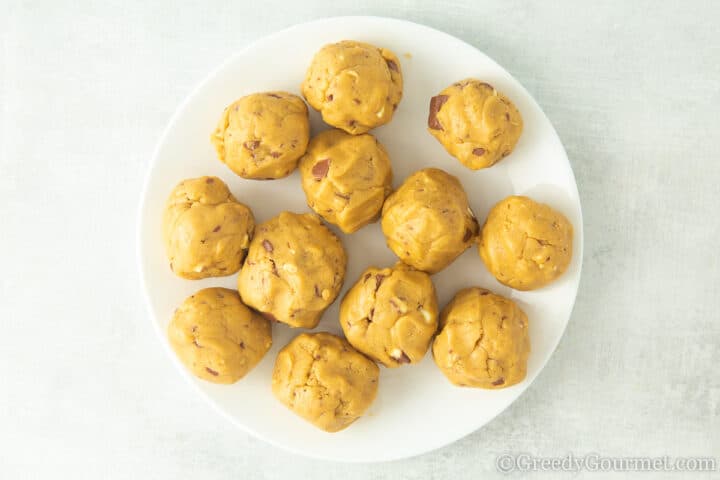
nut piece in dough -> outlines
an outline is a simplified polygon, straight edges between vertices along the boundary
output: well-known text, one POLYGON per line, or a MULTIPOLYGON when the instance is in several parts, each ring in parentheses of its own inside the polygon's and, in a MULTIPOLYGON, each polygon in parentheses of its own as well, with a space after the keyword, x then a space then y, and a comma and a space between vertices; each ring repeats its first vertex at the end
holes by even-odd
POLYGON ((388 367, 396 367, 420 362, 427 351, 438 324, 438 308, 435 289, 429 274, 399 263, 391 268, 380 269, 372 267, 367 269, 343 299, 340 309, 340 323, 347 339, 359 351, 388 367))
POLYGON ((518 290, 534 290, 549 284, 565 272, 572 258, 573 226, 565 216, 546 205, 523 196, 510 196, 496 204, 491 210, 483 227, 479 244, 479 253, 486 266, 499 282, 518 290))
POLYGON ((257 233, 250 245, 248 256, 239 276, 238 285, 241 297, 247 305, 261 312, 268 318, 285 323, 293 327, 315 328, 324 310, 335 300, 343 284, 347 261, 346 253, 339 239, 322 223, 316 214, 283 213, 258 226, 257 233))
POLYGON ((299 335, 280 351, 277 357, 272 377, 272 390, 276 398, 292 411, 317 427, 328 432, 336 432, 345 428, 363 415, 375 398, 378 389, 379 369, 375 363, 357 351, 345 340, 328 333, 322 332, 313 334, 306 333, 299 335))
POLYGON ((469 206, 466 194, 457 178, 441 170, 434 168, 428 168, 416 172, 407 178, 400 188, 388 197, 382 211, 382 229, 389 247, 404 263, 429 273, 436 273, 447 266, 473 243, 479 229, 477 221, 469 206))
POLYGON ((171 346, 183 364, 197 377, 214 383, 231 384, 242 378, 259 363, 272 344, 271 327, 270 322, 245 306, 236 291, 223 288, 208 288, 199 291, 186 299, 176 311, 168 328, 168 337, 171 346))
POLYGON ((176 275, 186 279, 199 279, 235 274, 240 268, 254 231, 255 223, 253 214, 249 208, 235 199, 224 182, 216 177, 202 177, 183 181, 174 188, 167 202, 163 217, 163 236, 170 267, 176 275))
POLYGON ((298 160, 305 152, 309 139, 309 129, 308 110, 301 97, 285 92, 276 91, 253 94, 243 97, 226 107, 216 129, 211 136, 211 140, 215 147, 220 160, 241 177, 249 179, 275 179, 287 176, 296 168, 298 160))
POLYGON ((484 289, 475 287, 461 290, 442 311, 440 322, 440 332, 434 340, 432 350, 435 362, 445 376, 455 385, 493 389, 508 387, 522 381, 526 375, 527 360, 530 350, 527 316, 513 301, 484 289))
POLYGON ((445 148, 448 152, 469 168, 475 170, 490 167, 512 152, 523 130, 523 120, 515 105, 505 96, 486 83, 475 79, 466 79, 450 86, 431 99, 428 120, 428 130, 445 148))
POLYGON ((324 121, 330 125, 342 129, 351 134, 362 134, 371 129, 389 122, 402 97, 403 81, 399 60, 392 51, 364 43, 347 40, 325 46, 315 54, 301 87, 302 94, 313 108, 321 112, 324 121))
POLYGON ((332 129, 321 133, 312 139, 305 155, 300 161, 300 171, 308 205, 328 222, 338 226, 344 233, 352 233, 378 218, 384 201, 392 189, 392 173, 390 161, 384 148, 371 134, 351 135, 339 129, 332 129))

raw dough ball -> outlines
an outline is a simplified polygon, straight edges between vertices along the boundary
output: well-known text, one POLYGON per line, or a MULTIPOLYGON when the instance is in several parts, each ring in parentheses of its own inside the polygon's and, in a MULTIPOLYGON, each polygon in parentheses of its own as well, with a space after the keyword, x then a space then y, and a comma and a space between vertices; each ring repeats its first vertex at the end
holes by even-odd
POLYGON ((241 297, 247 305, 263 313, 269 318, 285 323, 293 327, 315 328, 324 310, 335 300, 342 286, 346 269, 347 257, 340 240, 313 214, 299 214, 283 212, 277 216, 260 225, 249 249, 248 256, 239 276, 238 284, 241 297))
POLYGON ((310 105, 321 112, 324 122, 353 134, 365 133, 371 129, 389 122, 402 96, 403 81, 398 58, 391 51, 364 43, 348 40, 324 46, 314 57, 301 87, 302 93, 310 105))
POLYGON ((384 148, 371 134, 353 136, 341 130, 333 129, 321 133, 312 139, 307 152, 300 162, 300 171, 302 178, 302 184, 309 206, 327 221, 338 226, 344 233, 352 233, 378 218, 385 198, 392 191, 392 173, 390 161, 384 148))
POLYGON ((533 290, 545 286, 563 274, 571 261, 572 253, 573 227, 566 217, 545 204, 538 203, 527 197, 521 196, 510 196, 494 206, 490 212, 483 228, 479 245, 479 253, 488 269, 499 282, 518 290, 533 290))
POLYGON ((186 299, 176 311, 168 329, 168 337, 171 346, 183 364, 196 376, 209 382, 228 384, 233 383, 244 377, 262 358, 269 349, 272 343, 270 322, 245 306, 236 291, 223 288, 208 288, 199 291, 186 299))
POLYGON ((340 322, 347 339, 356 349, 388 367, 396 367, 404 364, 420 362, 427 351, 438 324, 438 309, 435 289, 429 275, 400 263, 391 268, 380 269, 372 267, 367 269, 343 299, 340 309, 340 322))
POLYGON ((309 124, 307 107, 301 98, 286 92, 277 91, 252 94, 241 98, 226 108, 216 129, 211 136, 211 140, 217 150, 218 158, 239 176, 250 179, 275 179, 287 176, 296 168, 298 160, 305 152, 309 139, 309 124))
POLYGON ((202 177, 183 181, 174 188, 166 205, 163 218, 163 235, 170 267, 178 276, 188 279, 199 279, 210 277, 231 275, 239 270, 253 234, 255 225, 254 216, 249 208, 235 199, 224 182, 216 177, 202 177))
POLYGON ((466 194, 457 178, 441 170, 434 168, 428 168, 416 172, 407 178, 400 188, 387 198, 382 211, 382 229, 389 247, 403 262, 416 268, 431 273, 438 272, 448 265, 472 244, 478 232, 478 224, 469 206, 466 194))
POLYGON ((511 101, 488 84, 474 79, 467 79, 450 86, 431 99, 428 120, 428 130, 445 148, 450 154, 458 159, 467 167, 474 170, 490 167, 512 152, 523 130, 523 122, 520 113, 511 101))
POLYGON ((455 385, 494 389, 507 387, 522 381, 526 375, 527 360, 530 350, 527 316, 513 301, 484 289, 475 287, 461 290, 443 310, 441 314, 440 325, 441 329, 433 343, 433 358, 444 375, 455 385))
POLYGON ((298 336, 279 352, 275 365, 272 378, 272 389, 275 396, 288 408, 320 429, 330 432, 342 430, 361 417, 375 399, 378 387, 379 369, 377 365, 359 352, 355 351, 347 341, 331 334, 322 332, 314 334, 305 333, 298 336))

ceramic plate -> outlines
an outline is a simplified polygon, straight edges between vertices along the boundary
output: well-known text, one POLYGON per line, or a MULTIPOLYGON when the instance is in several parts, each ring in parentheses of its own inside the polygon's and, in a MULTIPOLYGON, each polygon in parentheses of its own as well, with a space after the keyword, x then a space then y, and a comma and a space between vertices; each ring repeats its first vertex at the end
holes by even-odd
MULTIPOLYGON (((483 426, 510 405, 533 381, 550 357, 566 327, 573 306, 580 277, 583 243, 581 208, 574 176, 562 145, 552 125, 528 92, 505 70, 479 50, 450 35, 418 24, 394 19, 367 17, 345 17, 319 20, 286 29, 257 41, 237 54, 212 74, 188 97, 171 120, 160 141, 147 178, 139 222, 139 266, 155 331, 179 370, 211 405, 242 429, 270 443, 302 455, 342 461, 382 461, 416 455, 448 444, 483 426), (475 247, 468 250, 449 267, 433 276, 441 307, 462 287, 481 286, 516 300, 529 316, 532 349, 526 379, 521 384, 498 391, 453 387, 435 366, 429 353, 420 364, 391 370, 382 368, 378 396, 366 415, 345 430, 334 434, 322 432, 293 414, 273 397, 270 386, 271 372, 277 352, 300 332, 279 324, 273 326, 273 348, 246 378, 231 386, 209 384, 190 376, 170 351, 165 332, 174 310, 185 298, 201 288, 216 286, 236 288, 236 275, 197 281, 181 280, 170 271, 161 239, 161 218, 164 204, 172 188, 182 179, 213 174, 227 182, 237 199, 251 207, 259 223, 283 211, 308 212, 298 172, 284 179, 272 181, 242 180, 219 161, 208 139, 225 106, 243 95, 266 90, 285 90, 299 94, 299 86, 314 53, 325 44, 345 39, 359 40, 391 49, 400 58, 404 79, 404 96, 391 123, 371 131, 386 146, 393 164, 395 188, 413 171, 434 165, 460 178, 481 223, 492 205, 510 194, 525 194, 549 204, 565 214, 575 226, 574 258, 567 272, 556 283, 535 292, 517 292, 499 284, 485 269, 475 247), (516 104, 525 120, 524 132, 513 154, 488 170, 471 171, 452 158, 426 130, 429 99, 451 83, 467 77, 477 77, 495 86, 516 104)), ((370 225, 351 235, 339 234, 350 256, 343 294, 367 266, 390 266, 397 260, 385 243, 379 224, 370 225)), ((338 319, 338 301, 326 311, 316 331, 341 332, 338 319)), ((316 112, 310 111, 313 134, 327 128, 316 112)))

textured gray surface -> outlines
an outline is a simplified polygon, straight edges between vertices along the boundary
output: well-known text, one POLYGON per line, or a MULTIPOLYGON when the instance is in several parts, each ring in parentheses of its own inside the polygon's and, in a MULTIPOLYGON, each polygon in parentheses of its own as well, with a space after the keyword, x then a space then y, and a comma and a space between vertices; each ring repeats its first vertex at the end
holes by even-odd
MULTIPOLYGON (((0 310, 0 456, 4 478, 130 478, 294 478, 327 477, 374 479, 493 478, 496 455, 509 451, 551 456, 597 452, 607 455, 720 455, 720 318, 719 185, 720 9, 716 2, 556 2, 450 0, 445 2, 334 1, 272 2, 261 8, 238 2, 141 2, 2 2, 0 66, 0 191, 1 245, 0 310), (151 331, 138 283, 135 255, 135 221, 142 182, 155 142, 176 106, 211 69, 251 40, 313 17, 370 13, 405 18, 447 31, 478 47, 509 70, 535 96, 557 129, 575 169, 585 215, 586 259, 577 303, 564 339, 542 374, 520 399, 485 428, 444 449, 413 459, 378 465, 348 465, 319 462, 289 455, 238 431, 204 404, 174 370, 151 331)), ((659 473, 651 478, 683 476, 659 473)))

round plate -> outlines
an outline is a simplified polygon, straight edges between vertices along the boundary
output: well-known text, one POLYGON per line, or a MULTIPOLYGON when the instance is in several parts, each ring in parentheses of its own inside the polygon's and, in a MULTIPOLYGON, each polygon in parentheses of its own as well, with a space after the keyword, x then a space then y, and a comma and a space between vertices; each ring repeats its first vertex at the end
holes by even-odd
MULTIPOLYGON (((344 17, 325 19, 295 26, 255 42, 212 73, 180 107, 160 140, 147 180, 139 222, 139 252, 140 268, 154 327, 179 370, 226 417, 244 430, 268 442, 301 455, 343 461, 383 461, 416 455, 448 444, 481 427, 511 404, 530 384, 549 359, 563 333, 573 307, 580 276, 583 242, 581 209, 574 176, 560 140, 546 116, 524 88, 498 64, 473 47, 449 35, 418 24, 393 19, 369 17, 344 17), (392 160, 396 187, 413 171, 434 165, 460 178, 476 215, 482 222, 492 205, 510 194, 526 194, 565 213, 575 227, 574 256, 567 273, 552 285, 534 292, 517 292, 501 285, 486 271, 475 247, 468 250, 446 269, 433 277, 442 307, 460 288, 477 285, 517 300, 529 317, 532 349, 526 379, 521 384, 498 391, 453 387, 435 366, 429 353, 420 364, 394 369, 381 368, 378 397, 364 417, 342 432, 331 434, 320 431, 285 408, 272 395, 269 381, 277 351, 300 332, 279 324, 273 325, 273 347, 259 365, 243 379, 234 385, 216 385, 193 378, 170 352, 165 331, 174 310, 185 298, 201 288, 216 286, 235 288, 237 275, 196 281, 181 280, 170 272, 161 237, 161 218, 164 204, 172 188, 182 179, 213 174, 227 182, 237 199, 251 207, 260 223, 283 211, 309 212, 297 172, 282 180, 258 181, 240 179, 219 161, 208 139, 225 106, 241 96, 259 91, 282 90, 296 93, 315 52, 325 44, 346 39, 363 41, 391 49, 401 59, 405 93, 392 122, 371 132, 385 145, 392 160), (517 104, 526 127, 513 154, 488 170, 470 171, 449 155, 426 130, 429 99, 451 83, 467 77, 476 77, 492 84, 517 104)), ((387 247, 379 225, 374 223, 351 235, 339 234, 348 252, 349 264, 342 296, 367 266, 391 266, 397 259, 387 247)), ((316 331, 340 332, 337 300, 325 313, 316 331)), ((313 134, 326 128, 317 112, 310 112, 313 134)))

